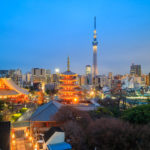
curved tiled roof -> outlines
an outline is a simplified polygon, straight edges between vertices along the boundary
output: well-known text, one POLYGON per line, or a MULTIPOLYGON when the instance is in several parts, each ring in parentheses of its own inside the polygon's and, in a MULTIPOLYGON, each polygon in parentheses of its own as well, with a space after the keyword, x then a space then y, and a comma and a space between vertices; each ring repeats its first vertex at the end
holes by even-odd
POLYGON ((0 94, 1 96, 10 95, 17 95, 19 93, 14 90, 6 90, 0 89, 0 94))
POLYGON ((37 108, 37 109, 33 114, 30 119, 32 121, 52 121, 53 119, 53 117, 58 110, 58 109, 63 105, 55 101, 51 101, 47 103, 37 108))
POLYGON ((6 94, 7 95, 12 95, 10 94, 14 95, 19 94, 23 94, 28 95, 29 94, 27 90, 21 88, 12 81, 11 78, 1 78, 1 79, 4 83, 5 84, 9 87, 9 91, 7 88, 7 90, 3 89, 0 89, 0 96, 2 92, 2 95, 6 94))
POLYGON ((61 74, 65 75, 76 75, 76 73, 70 71, 66 71, 61 74))

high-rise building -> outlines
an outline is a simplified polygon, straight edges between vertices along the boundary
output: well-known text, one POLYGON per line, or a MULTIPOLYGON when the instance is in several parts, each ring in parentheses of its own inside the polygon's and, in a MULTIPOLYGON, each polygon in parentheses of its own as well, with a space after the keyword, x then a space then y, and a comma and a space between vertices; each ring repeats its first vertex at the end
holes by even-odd
POLYGON ((92 72, 91 65, 86 65, 86 75, 90 75, 92 72))
POLYGON ((49 83, 50 81, 51 76, 50 71, 51 70, 48 70, 40 68, 33 68, 32 71, 32 79, 33 83, 37 83, 40 82, 49 83))
POLYGON ((8 77, 8 70, 0 70, 0 76, 1 78, 8 77))
POLYGON ((132 64, 130 68, 130 74, 132 75, 141 76, 141 65, 138 65, 132 64))
POLYGON ((93 62, 92 75, 93 79, 94 78, 98 75, 98 71, 97 60, 97 47, 98 43, 97 40, 96 27, 96 17, 94 17, 94 38, 92 43, 93 47, 93 62))
POLYGON ((85 81, 84 84, 87 85, 92 85, 92 72, 91 65, 86 65, 86 76, 84 76, 85 81))
POLYGON ((149 78, 149 87, 150 85, 150 73, 148 74, 149 78))
POLYGON ((149 86, 150 86, 150 72, 146 77, 146 85, 149 86))
POLYGON ((23 87, 30 87, 31 85, 32 78, 32 74, 29 72, 27 73, 22 75, 23 87))
POLYGON ((77 80, 78 78, 78 83, 81 87, 82 86, 86 84, 86 76, 84 75, 78 75, 77 80))
POLYGON ((108 74, 108 79, 112 80, 113 78, 113 74, 114 73, 110 72, 108 74))
POLYGON ((22 71, 19 69, 15 70, 9 70, 8 73, 8 77, 12 79, 18 86, 22 87, 23 83, 22 82, 22 71))

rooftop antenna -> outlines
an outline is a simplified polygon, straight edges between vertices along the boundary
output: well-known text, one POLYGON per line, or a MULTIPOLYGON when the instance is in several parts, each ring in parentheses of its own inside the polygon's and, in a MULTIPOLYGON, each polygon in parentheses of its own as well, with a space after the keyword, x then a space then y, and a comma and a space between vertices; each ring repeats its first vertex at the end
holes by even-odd
POLYGON ((67 71, 70 71, 70 60, 68 55, 67 64, 67 71))

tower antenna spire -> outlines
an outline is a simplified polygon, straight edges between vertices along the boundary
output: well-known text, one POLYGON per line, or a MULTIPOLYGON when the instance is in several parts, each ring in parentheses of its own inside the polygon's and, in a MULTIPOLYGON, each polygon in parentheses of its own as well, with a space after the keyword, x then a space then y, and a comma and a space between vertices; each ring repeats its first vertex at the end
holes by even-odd
POLYGON ((67 64, 67 71, 70 71, 70 60, 68 55, 67 64))

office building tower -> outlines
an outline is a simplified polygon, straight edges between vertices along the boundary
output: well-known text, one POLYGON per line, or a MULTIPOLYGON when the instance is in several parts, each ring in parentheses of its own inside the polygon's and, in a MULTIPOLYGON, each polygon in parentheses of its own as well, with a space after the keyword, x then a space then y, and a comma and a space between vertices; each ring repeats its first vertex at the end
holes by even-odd
POLYGON ((133 75, 137 76, 141 76, 141 65, 138 65, 132 64, 130 68, 130 74, 133 75))
POLYGON ((90 75, 92 72, 91 65, 86 65, 86 75, 90 75))

